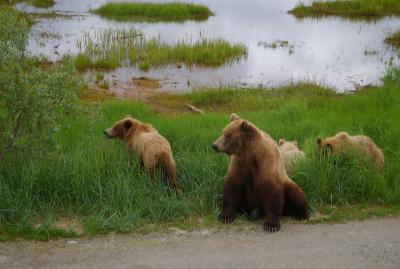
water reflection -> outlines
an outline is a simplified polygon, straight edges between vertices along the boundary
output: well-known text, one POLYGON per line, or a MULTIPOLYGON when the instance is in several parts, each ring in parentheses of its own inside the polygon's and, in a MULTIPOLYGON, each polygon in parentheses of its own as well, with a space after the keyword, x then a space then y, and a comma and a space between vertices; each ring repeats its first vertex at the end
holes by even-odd
MULTIPOLYGON (((400 19, 392 17, 379 20, 373 23, 328 18, 320 20, 305 19, 300 21, 286 13, 295 6, 298 0, 267 1, 263 0, 213 0, 191 1, 208 5, 216 15, 203 22, 165 23, 135 23, 110 21, 91 14, 89 10, 98 7, 108 0, 62 0, 49 10, 70 16, 51 18, 42 18, 32 28, 32 35, 29 45, 29 50, 36 54, 43 54, 54 60, 68 53, 77 53, 76 40, 80 38, 84 32, 96 31, 113 27, 129 27, 134 26, 151 36, 158 36, 167 43, 186 38, 199 38, 199 33, 211 38, 222 37, 233 42, 244 42, 249 48, 248 58, 238 64, 212 69, 198 68, 192 69, 171 67, 160 69, 151 69, 148 73, 130 68, 121 68, 112 73, 108 74, 108 78, 121 81, 129 81, 132 77, 145 76, 164 80, 163 89, 169 91, 188 91, 195 85, 217 85, 222 84, 275 86, 285 84, 291 81, 307 80, 333 87, 339 91, 352 90, 356 85, 377 84, 387 68, 388 64, 397 53, 382 42, 386 35, 400 29, 400 19), (287 41, 293 47, 279 47, 275 48, 260 46, 259 42, 272 42, 277 40, 287 41), (365 53, 365 51, 376 51, 380 53, 365 53)), ((18 8, 33 12, 45 11, 20 4, 18 8)), ((148 2, 161 2, 159 0, 148 2)))

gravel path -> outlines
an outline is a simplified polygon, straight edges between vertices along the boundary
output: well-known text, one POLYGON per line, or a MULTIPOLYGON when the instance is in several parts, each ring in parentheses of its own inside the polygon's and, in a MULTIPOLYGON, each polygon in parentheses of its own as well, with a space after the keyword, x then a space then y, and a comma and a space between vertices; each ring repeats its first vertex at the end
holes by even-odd
POLYGON ((400 268, 400 217, 351 222, 344 224, 319 224, 315 225, 297 224, 284 224, 280 232, 271 234, 262 231, 261 224, 231 225, 219 231, 212 229, 189 232, 173 228, 167 234, 135 235, 113 235, 91 239, 70 239, 45 242, 20 241, 0 243, 0 269, 27 268, 112 268, 116 269, 133 268, 238 268, 320 268, 336 268, 367 269, 400 268))

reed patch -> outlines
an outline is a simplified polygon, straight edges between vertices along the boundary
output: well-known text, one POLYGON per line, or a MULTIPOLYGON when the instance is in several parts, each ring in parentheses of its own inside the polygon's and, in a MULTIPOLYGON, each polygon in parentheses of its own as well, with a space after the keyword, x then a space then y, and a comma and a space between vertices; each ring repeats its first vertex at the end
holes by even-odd
POLYGON ((179 2, 167 3, 145 3, 139 2, 135 3, 129 2, 109 2, 99 8, 91 11, 92 12, 108 19, 136 21, 162 21, 166 22, 192 20, 205 20, 213 14, 205 5, 179 2))
POLYGON ((336 16, 348 19, 356 19, 369 20, 378 19, 387 16, 400 16, 400 2, 396 0, 336 0, 334 1, 315 1, 308 5, 301 3, 288 12, 299 18, 303 18, 310 17, 317 18, 329 16, 336 16))
POLYGON ((134 28, 128 29, 110 29, 103 31, 92 33, 87 33, 76 43, 80 51, 76 57, 76 66, 78 70, 94 68, 113 69, 125 65, 129 65, 134 66, 142 70, 147 70, 153 67, 161 67, 176 64, 184 64, 189 67, 195 66, 214 67, 232 63, 239 61, 247 55, 247 47, 241 43, 231 44, 222 39, 209 39, 202 37, 195 41, 188 39, 183 40, 170 44, 162 41, 158 38, 152 38, 146 37, 144 33, 134 28))

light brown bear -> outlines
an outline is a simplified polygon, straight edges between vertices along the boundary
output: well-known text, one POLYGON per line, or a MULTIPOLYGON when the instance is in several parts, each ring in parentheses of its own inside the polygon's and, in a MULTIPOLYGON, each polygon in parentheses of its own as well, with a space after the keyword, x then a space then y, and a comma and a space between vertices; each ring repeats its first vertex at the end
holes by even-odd
POLYGON ((297 162, 305 157, 305 156, 304 152, 299 149, 298 146, 298 142, 296 141, 287 141, 284 139, 280 139, 278 143, 279 147, 279 152, 284 163, 285 169, 289 174, 294 167, 296 163, 297 162))
POLYGON ((158 133, 158 131, 149 124, 144 123, 128 115, 121 120, 113 124, 113 126, 103 131, 107 138, 118 138, 123 140, 126 144, 128 148, 136 153, 145 169, 151 176, 154 176, 156 169, 161 169, 168 178, 170 186, 175 190, 180 192, 176 177, 176 165, 169 142, 164 137, 158 133))
POLYGON ((351 136, 346 132, 338 132, 335 136, 326 138, 325 139, 317 138, 317 148, 318 152, 322 152, 327 150, 333 154, 338 155, 343 154, 349 151, 354 151, 359 153, 365 156, 370 158, 376 168, 382 169, 384 165, 384 155, 382 150, 376 145, 372 139, 368 137, 363 135, 359 135, 351 136))
POLYGON ((279 154, 277 143, 268 135, 249 122, 239 118, 235 113, 231 117, 231 121, 223 130, 223 135, 212 144, 212 148, 217 152, 222 152, 231 156, 231 161, 224 180, 224 185, 222 207, 222 211, 218 218, 225 223, 232 222, 236 217, 239 210, 243 210, 249 215, 256 210, 259 210, 262 215, 266 215, 266 219, 264 225, 266 231, 274 232, 279 230, 281 226, 280 221, 284 208, 291 211, 298 220, 309 219, 306 197, 302 189, 287 176, 283 163, 279 154))

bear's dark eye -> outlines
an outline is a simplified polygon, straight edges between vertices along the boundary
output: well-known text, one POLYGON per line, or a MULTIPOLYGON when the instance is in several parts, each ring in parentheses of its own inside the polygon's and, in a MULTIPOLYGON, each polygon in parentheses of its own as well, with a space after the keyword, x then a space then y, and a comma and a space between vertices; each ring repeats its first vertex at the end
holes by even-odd
POLYGON ((232 135, 230 134, 225 134, 225 139, 230 139, 232 135))

